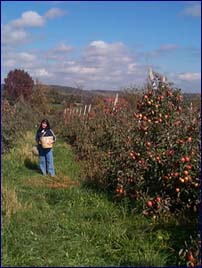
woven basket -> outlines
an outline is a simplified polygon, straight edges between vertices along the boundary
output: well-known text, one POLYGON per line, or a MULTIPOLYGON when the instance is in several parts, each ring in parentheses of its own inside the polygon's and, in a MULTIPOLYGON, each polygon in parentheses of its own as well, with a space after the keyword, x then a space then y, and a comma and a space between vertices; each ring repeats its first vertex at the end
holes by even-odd
POLYGON ((36 156, 39 156, 39 152, 37 146, 38 145, 36 145, 32 147, 32 154, 36 156))
POLYGON ((53 136, 45 136, 47 137, 42 137, 41 140, 41 144, 44 149, 51 148, 53 147, 53 136))

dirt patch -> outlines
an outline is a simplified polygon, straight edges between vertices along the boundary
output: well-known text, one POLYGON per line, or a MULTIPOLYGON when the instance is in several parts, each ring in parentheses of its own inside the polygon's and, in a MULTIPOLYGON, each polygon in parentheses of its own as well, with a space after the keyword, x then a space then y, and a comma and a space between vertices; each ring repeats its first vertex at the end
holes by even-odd
POLYGON ((42 187, 56 189, 63 189, 68 188, 71 186, 75 185, 79 185, 79 183, 78 181, 74 181, 70 178, 67 176, 54 177, 44 176, 38 176, 30 179, 25 183, 27 186, 36 187, 42 187))
MULTIPOLYGON (((76 185, 76 183, 71 181, 72 182, 68 182, 68 184, 66 183, 59 183, 55 182, 51 184, 48 184, 47 187, 54 189, 62 189, 67 188, 73 185, 76 185)), ((78 186, 78 183, 77 184, 78 186)))

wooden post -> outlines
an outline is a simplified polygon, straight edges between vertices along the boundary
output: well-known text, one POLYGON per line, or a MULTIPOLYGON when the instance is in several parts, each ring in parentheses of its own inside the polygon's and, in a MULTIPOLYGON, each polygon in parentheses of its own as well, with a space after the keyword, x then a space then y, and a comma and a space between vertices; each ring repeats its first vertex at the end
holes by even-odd
POLYGON ((67 109, 65 107, 63 114, 64 118, 66 118, 67 109))
POLYGON ((90 113, 91 107, 91 103, 88 108, 88 113, 90 113))
POLYGON ((84 110, 84 114, 83 114, 85 117, 87 106, 87 105, 85 105, 84 110))
POLYGON ((115 107, 118 102, 118 94, 117 92, 115 99, 113 107, 113 109, 114 111, 115 107))

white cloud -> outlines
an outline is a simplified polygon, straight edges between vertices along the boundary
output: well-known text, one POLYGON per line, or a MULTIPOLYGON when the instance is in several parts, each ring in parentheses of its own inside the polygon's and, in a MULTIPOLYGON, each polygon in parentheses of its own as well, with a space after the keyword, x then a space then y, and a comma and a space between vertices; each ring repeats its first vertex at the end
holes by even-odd
POLYGON ((196 17, 201 17, 201 5, 199 1, 197 2, 199 3, 195 3, 198 1, 194 1, 192 2, 196 2, 191 4, 193 5, 185 8, 184 9, 181 13, 182 15, 196 17))
POLYGON ((70 46, 65 45, 63 42, 61 43, 57 46, 52 51, 56 53, 63 53, 68 52, 72 50, 72 47, 70 46))
POLYGON ((2 57, 6 60, 4 61, 10 61, 8 62, 12 61, 17 63, 18 61, 21 64, 23 64, 27 62, 33 62, 37 60, 36 54, 35 56, 33 53, 23 52, 16 53, 14 52, 8 52, 2 57))
MULTIPOLYGON (((3 47, 4 46, 19 46, 31 40, 31 35, 24 29, 26 28, 39 27, 43 27, 48 19, 51 19, 62 16, 66 13, 65 11, 58 8, 50 8, 43 16, 32 10, 24 12, 19 19, 12 20, 10 23, 1 26, 2 38, 1 38, 3 47)), ((59 49, 67 49, 64 45, 59 49)))
POLYGON ((170 43, 172 44, 163 44, 156 48, 156 49, 149 51, 139 50, 137 49, 135 53, 136 60, 140 60, 142 62, 148 62, 149 60, 150 64, 151 64, 157 60, 161 57, 162 59, 177 52, 179 52, 180 49, 182 49, 179 44, 174 44, 170 43))
POLYGON ((32 75, 36 77, 36 78, 40 77, 41 78, 45 78, 53 76, 52 75, 48 70, 44 68, 39 68, 41 69, 36 69, 36 70, 32 72, 32 75))
POLYGON ((12 26, 15 27, 23 27, 21 28, 28 27, 40 27, 44 25, 45 23, 45 21, 43 17, 36 12, 34 11, 27 11, 23 13, 20 19, 13 20, 11 23, 12 26))
POLYGON ((2 26, 2 45, 5 46, 10 46, 17 45, 19 46, 29 41, 30 37, 30 36, 27 32, 22 29, 14 29, 9 25, 4 25, 6 26, 2 26))
POLYGON ((75 73, 79 75, 80 74, 94 74, 98 72, 98 69, 96 68, 82 66, 76 65, 77 66, 68 67, 64 70, 67 72, 70 72, 75 73))
POLYGON ((137 69, 137 64, 136 63, 132 63, 128 65, 128 73, 134 73, 137 69))
MULTIPOLYGON (((74 86, 79 83, 81 83, 85 89, 118 89, 126 87, 130 85, 142 86, 145 82, 148 74, 148 66, 141 63, 141 61, 137 61, 135 54, 131 54, 126 45, 120 42, 114 43, 108 43, 101 40, 97 41, 92 41, 87 47, 82 50, 80 54, 76 53, 76 54, 71 53, 74 48, 62 42, 47 51, 43 50, 24 50, 18 53, 13 50, 7 50, 3 56, 2 65, 4 68, 2 73, 5 77, 5 70, 9 70, 15 68, 20 68, 26 70, 34 79, 38 78, 42 82, 48 84, 56 84, 70 86, 74 86)), ((198 90, 201 76, 199 72, 183 72, 185 73, 175 74, 169 80, 179 84, 182 89, 191 90, 191 89, 198 90)), ((166 45, 159 48, 166 51, 170 51, 176 47, 175 45, 166 45)), ((161 73, 161 69, 158 66, 153 69, 161 73)), ((169 74, 164 74, 168 77, 169 77, 169 74)))
POLYGON ((44 14, 44 18, 48 19, 52 19, 54 18, 63 16, 66 12, 64 10, 57 8, 52 8, 49 10, 44 14))
POLYGON ((73 65, 77 63, 74 61, 68 61, 67 64, 69 65, 73 65))
POLYGON ((88 88, 114 89, 126 85, 126 83, 133 83, 135 79, 139 81, 145 79, 145 75, 146 71, 145 67, 136 62, 134 56, 130 54, 127 47, 121 42, 113 43, 108 43, 101 40, 91 42, 83 51, 82 55, 76 60, 67 60, 63 58, 63 60, 55 65, 55 71, 57 78, 61 77, 63 81, 70 84, 76 81, 84 81, 85 87, 88 88))
POLYGON ((45 55, 47 59, 58 61, 64 61, 64 60, 69 54, 73 49, 71 46, 67 45, 66 45, 62 42, 60 43, 54 48, 50 49, 43 54, 45 55))
POLYGON ((182 73, 178 75, 178 78, 182 80, 191 81, 200 80, 201 78, 201 73, 192 73, 188 72, 186 73, 182 73))
POLYGON ((100 41, 95 41, 91 42, 86 51, 87 51, 86 53, 90 55, 91 53, 91 55, 95 53, 96 54, 100 54, 100 55, 113 53, 114 54, 118 52, 122 51, 126 48, 123 43, 120 42, 116 43, 109 44, 109 43, 99 40, 100 41))
POLYGON ((103 41, 94 41, 90 43, 90 46, 93 46, 99 49, 99 48, 103 49, 104 47, 104 49, 108 47, 107 43, 103 41))
POLYGON ((36 56, 32 54, 26 52, 22 52, 18 54, 18 58, 23 61, 34 61, 36 58, 36 56))
POLYGON ((16 62, 16 61, 12 59, 8 59, 8 60, 3 61, 2 66, 4 67, 13 68, 15 66, 16 62))
POLYGON ((186 72, 182 73, 173 73, 167 76, 170 77, 170 81, 172 81, 175 83, 176 87, 181 88, 183 92, 187 92, 187 93, 191 92, 200 93, 201 91, 201 73, 195 72, 186 72))
POLYGON ((28 27, 41 27, 45 25, 46 20, 51 19, 62 16, 66 13, 64 10, 57 8, 50 8, 43 16, 39 15, 37 12, 30 10, 32 11, 27 11, 22 14, 21 18, 14 20, 9 24, 13 27, 19 27, 23 28, 28 27))
POLYGON ((160 52, 171 51, 175 50, 179 48, 179 46, 175 44, 164 44, 166 45, 161 45, 159 49, 157 50, 160 52))
POLYGON ((100 41, 95 41, 91 42, 87 48, 85 50, 83 54, 82 61, 85 64, 90 66, 97 67, 104 70, 112 70, 119 68, 124 68, 126 67, 128 63, 133 63, 134 59, 130 54, 127 48, 124 44, 120 42, 114 43, 109 43, 99 40, 100 41))
POLYGON ((2 60, 2 76, 5 77, 10 70, 17 69, 23 69, 27 71, 31 74, 33 69, 34 71, 38 66, 39 68, 41 63, 44 64, 38 60, 36 56, 30 53, 24 52, 17 53, 11 52, 6 53, 8 54, 3 55, 2 60))
POLYGON ((152 51, 145 53, 140 53, 141 56, 148 57, 157 57, 170 53, 175 52, 178 48, 179 50, 180 46, 176 44, 165 44, 163 45, 162 45, 158 48, 152 51))

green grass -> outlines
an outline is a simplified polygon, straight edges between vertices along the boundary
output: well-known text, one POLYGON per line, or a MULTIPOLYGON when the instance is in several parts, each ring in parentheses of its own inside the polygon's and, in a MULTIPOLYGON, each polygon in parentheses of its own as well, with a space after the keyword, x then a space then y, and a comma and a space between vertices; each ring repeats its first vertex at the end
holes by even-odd
POLYGON ((3 255, 2 262, 3 266, 165 266, 169 258, 168 243, 169 237, 166 231, 151 231, 152 222, 141 215, 128 215, 125 203, 115 204, 103 193, 82 185, 80 168, 76 162, 70 148, 58 139, 54 148, 54 157, 56 172, 56 178, 44 177, 38 173, 38 159, 30 153, 32 147, 34 134, 30 132, 26 135, 25 140, 20 142, 9 154, 3 156, 3 212, 2 251, 3 255))

